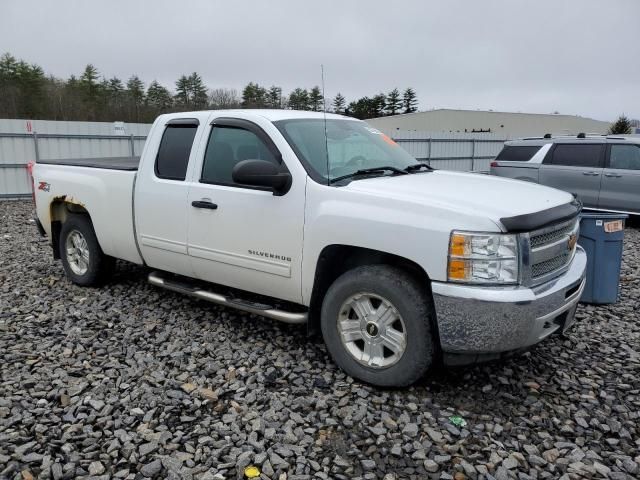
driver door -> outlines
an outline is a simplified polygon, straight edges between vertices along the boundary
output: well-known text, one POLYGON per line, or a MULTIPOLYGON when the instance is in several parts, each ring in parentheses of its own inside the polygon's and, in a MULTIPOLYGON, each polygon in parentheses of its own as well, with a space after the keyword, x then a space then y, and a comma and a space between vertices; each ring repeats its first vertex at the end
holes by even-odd
POLYGON ((188 253, 196 278, 295 302, 301 303, 301 269, 304 215, 305 181, 293 178, 291 188, 283 195, 277 196, 269 189, 234 183, 231 171, 241 160, 260 159, 282 164, 282 156, 271 139, 259 125, 251 121, 234 118, 217 118, 209 125, 207 147, 195 172, 188 199, 188 253))

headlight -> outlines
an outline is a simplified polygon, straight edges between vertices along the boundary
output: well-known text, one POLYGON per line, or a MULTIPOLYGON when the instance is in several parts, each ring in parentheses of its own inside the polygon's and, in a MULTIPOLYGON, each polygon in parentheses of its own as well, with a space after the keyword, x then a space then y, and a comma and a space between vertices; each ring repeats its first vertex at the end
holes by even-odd
POLYGON ((450 238, 448 264, 448 280, 453 282, 487 284, 517 284, 519 277, 518 236, 510 234, 490 234, 453 231, 450 238))

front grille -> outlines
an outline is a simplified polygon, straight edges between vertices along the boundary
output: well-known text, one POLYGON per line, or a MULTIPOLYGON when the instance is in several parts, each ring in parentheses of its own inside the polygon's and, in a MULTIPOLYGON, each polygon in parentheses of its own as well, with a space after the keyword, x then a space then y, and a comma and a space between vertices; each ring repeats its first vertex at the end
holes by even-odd
POLYGON ((530 248, 530 267, 529 274, 530 282, 534 284, 538 284, 550 279, 556 274, 560 274, 570 263, 575 252, 575 246, 571 249, 569 242, 571 235, 578 233, 578 217, 571 220, 533 232, 528 235, 530 248))
POLYGON ((544 245, 552 243, 561 238, 562 236, 567 235, 567 236, 574 230, 576 226, 577 220, 573 221, 560 227, 556 230, 551 230, 553 231, 537 234, 532 234, 530 238, 531 249, 544 245))
POLYGON ((552 258, 548 260, 532 265, 532 276, 534 279, 542 276, 564 267, 570 260, 572 256, 572 253, 568 252, 552 258))

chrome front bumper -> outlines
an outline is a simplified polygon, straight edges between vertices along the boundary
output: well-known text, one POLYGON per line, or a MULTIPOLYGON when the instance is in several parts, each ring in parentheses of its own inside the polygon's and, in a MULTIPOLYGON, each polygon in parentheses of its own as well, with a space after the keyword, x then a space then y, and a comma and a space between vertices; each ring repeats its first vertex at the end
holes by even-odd
POLYGON ((484 287, 470 286, 441 282, 432 282, 432 286, 441 346, 444 353, 461 354, 476 354, 508 352, 528 347, 538 342, 560 329, 566 330, 573 323, 576 307, 585 286, 586 252, 578 246, 568 270, 558 277, 546 283, 530 288, 520 286, 506 287, 484 287))

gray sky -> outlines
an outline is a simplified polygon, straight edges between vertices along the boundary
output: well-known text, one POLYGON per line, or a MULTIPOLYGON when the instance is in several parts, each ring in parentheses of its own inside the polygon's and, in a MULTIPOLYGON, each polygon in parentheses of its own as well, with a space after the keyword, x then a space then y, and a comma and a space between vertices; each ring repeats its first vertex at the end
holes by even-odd
POLYGON ((0 0, 0 53, 7 51, 18 57, 40 64, 47 72, 62 77, 80 73, 87 63, 93 63, 103 76, 126 78, 135 73, 147 83, 155 79, 172 89, 179 74, 199 71, 209 87, 233 87, 239 90, 249 81, 282 86, 285 93, 296 87, 310 87, 320 83, 320 63, 325 65, 327 98, 339 91, 349 99, 412 86, 419 95, 420 109, 455 108, 574 114, 610 121, 622 112, 640 119, 640 0, 464 0, 386 0, 328 0, 316 2, 305 0, 201 0, 111 0, 107 1, 55 0, 0 0))

